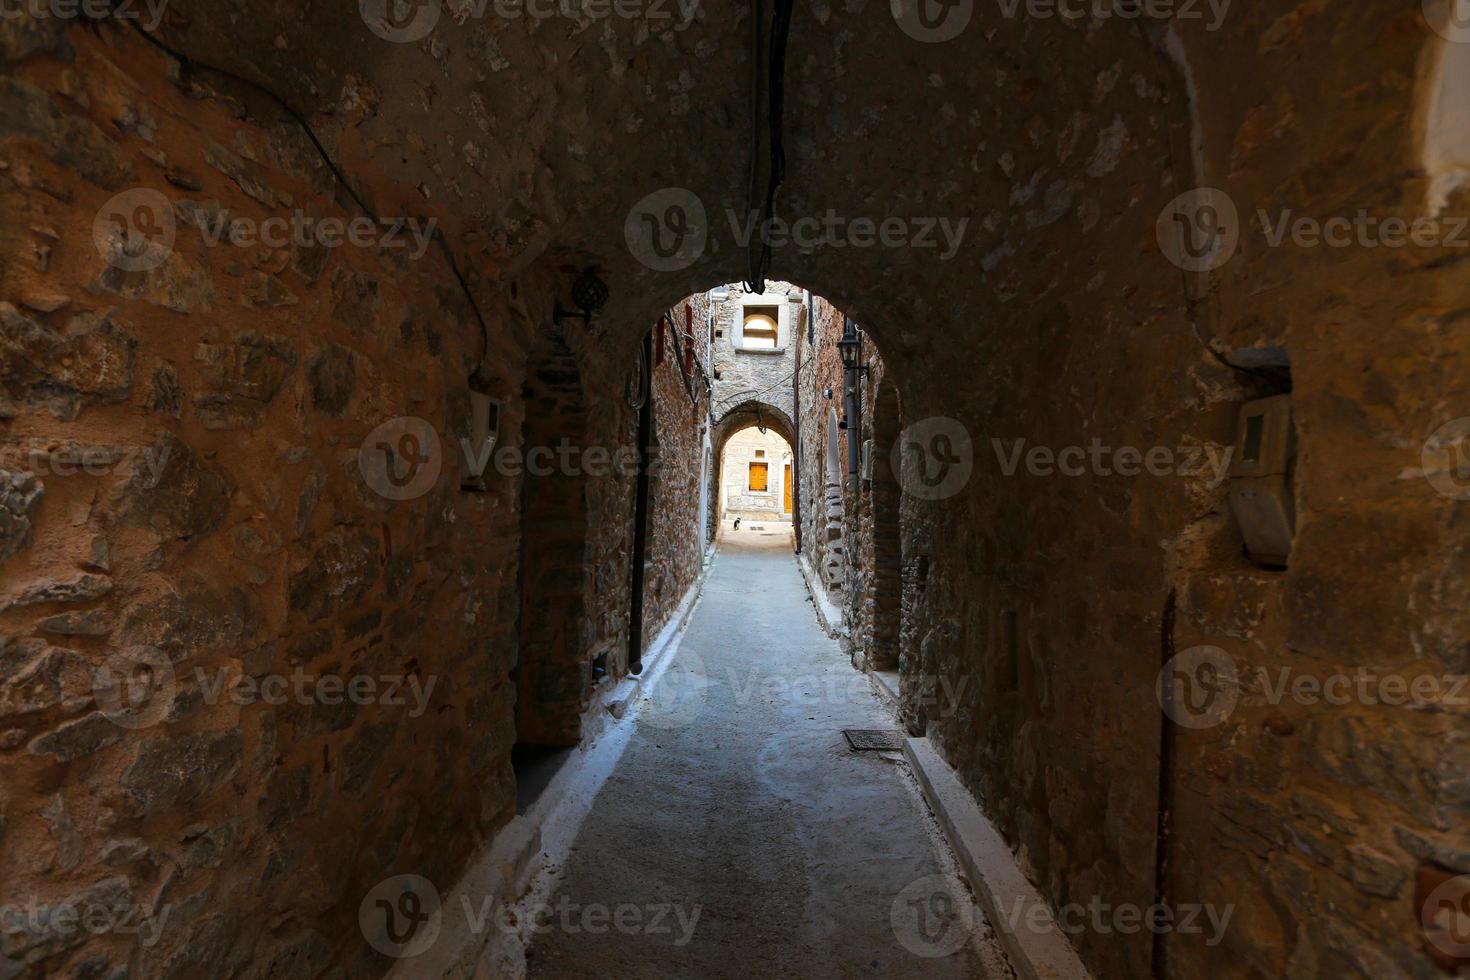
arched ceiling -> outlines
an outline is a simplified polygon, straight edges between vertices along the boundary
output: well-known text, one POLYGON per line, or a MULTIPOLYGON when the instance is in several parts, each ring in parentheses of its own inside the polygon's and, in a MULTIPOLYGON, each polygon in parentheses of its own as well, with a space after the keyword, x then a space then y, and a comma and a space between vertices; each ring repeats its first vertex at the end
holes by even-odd
POLYGON ((761 425, 773 430, 790 444, 795 445, 795 428, 788 413, 777 406, 763 401, 749 400, 732 407, 715 420, 711 443, 714 454, 718 458, 728 440, 740 431, 761 425))
MULTIPOLYGON (((736 240, 745 207, 749 134, 750 40, 747 8, 699 3, 687 25, 673 0, 639 5, 642 18, 501 18, 488 0, 477 17, 471 0, 450 0, 429 33, 406 44, 372 33, 355 2, 306 4, 261 0, 180 0, 159 32, 180 50, 265 82, 310 116, 351 175, 380 175, 366 190, 380 212, 438 213, 465 264, 490 281, 511 281, 535 262, 596 263, 610 287, 613 342, 630 346, 662 309, 705 284, 743 279, 746 259, 736 240), (639 199, 666 188, 683 188, 700 200, 708 218, 708 243, 686 269, 656 272, 631 255, 624 226, 639 199)), ((1029 317, 1066 274, 1085 282, 1110 262, 1103 247, 1124 223, 1128 237, 1115 260, 1130 261, 1158 210, 1138 207, 1143 191, 1170 182, 1169 93, 1174 71, 1139 22, 1075 23, 1004 14, 997 4, 974 4, 972 20, 954 40, 928 44, 905 33, 885 2, 799 3, 791 29, 786 87, 787 179, 778 197, 777 214, 840 223, 819 247, 778 247, 770 275, 807 284, 861 319, 900 378, 914 359, 954 363, 1003 331, 1022 308, 1029 317), (907 221, 899 246, 867 245, 850 221, 907 221)))
MULTIPOLYGON (((1222 274, 1224 300, 1245 306, 1201 332, 1190 319, 1217 314, 1192 302, 1201 293, 1161 253, 1155 225, 1169 200, 1198 184, 1228 186, 1248 216, 1253 205, 1298 203, 1301 180, 1315 180, 1337 159, 1382 144, 1407 163, 1413 63, 1427 33, 1420 11, 1373 0, 1354 8, 1332 45, 1306 42, 1317 14, 1290 4, 1230 5, 1217 25, 1210 4, 1188 4, 1196 20, 1039 16, 1025 3, 959 1, 936 9, 968 12, 965 29, 939 44, 915 39, 893 15, 908 0, 808 0, 796 6, 787 59, 785 133, 788 172, 775 211, 784 220, 836 221, 839 229, 776 248, 770 276, 805 284, 856 317, 877 343, 913 414, 984 413, 994 408, 1002 385, 975 383, 976 369, 1020 351, 1023 391, 1057 377, 1078 419, 1108 390, 1137 390, 1136 353, 1169 336, 1177 365, 1205 362, 1210 335, 1226 334, 1228 343, 1281 343, 1282 317, 1254 307, 1258 275, 1285 275, 1281 257, 1255 250, 1222 274), (896 244, 879 244, 852 223, 902 221, 896 244), (1324 101, 1323 92, 1352 89, 1364 99, 1324 101), (967 407, 955 407, 953 393, 969 389, 967 407), (1361 63, 1376 65, 1364 90, 1361 63), (1292 148, 1312 147, 1305 165, 1292 148)), ((551 311, 550 276, 566 291, 578 267, 596 265, 611 292, 593 342, 626 356, 662 310, 706 284, 745 278, 742 236, 749 166, 751 61, 747 7, 686 2, 687 24, 674 0, 607 0, 602 17, 573 19, 545 0, 554 17, 499 16, 514 0, 442 0, 433 29, 406 44, 377 36, 360 10, 387 0, 306 4, 267 0, 178 0, 159 33, 180 50, 269 84, 305 113, 379 212, 438 216, 478 293, 530 282, 519 300, 537 318, 551 311), (700 202, 703 240, 675 269, 641 262, 625 231, 649 195, 679 193, 700 202)))

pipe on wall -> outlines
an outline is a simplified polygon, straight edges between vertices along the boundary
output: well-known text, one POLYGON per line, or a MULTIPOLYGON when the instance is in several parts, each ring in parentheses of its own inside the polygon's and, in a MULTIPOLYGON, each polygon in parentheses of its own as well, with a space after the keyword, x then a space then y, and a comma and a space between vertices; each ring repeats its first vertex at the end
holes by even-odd
MULTIPOLYGON (((802 421, 800 407, 800 368, 802 361, 802 332, 797 330, 792 375, 793 392, 792 415, 793 430, 792 437, 792 520, 794 536, 794 551, 799 554, 802 549, 801 445, 802 421)), ((806 302, 803 309, 807 322, 807 331, 811 330, 812 311, 810 305, 810 290, 804 292, 806 302)))
MULTIPOLYGON (((859 490, 860 456, 861 399, 858 385, 858 369, 844 367, 845 407, 847 426, 848 460, 848 489, 855 493, 859 490)), ((844 340, 859 339, 855 322, 849 316, 844 316, 844 340)), ((860 347, 857 362, 861 363, 860 347)))

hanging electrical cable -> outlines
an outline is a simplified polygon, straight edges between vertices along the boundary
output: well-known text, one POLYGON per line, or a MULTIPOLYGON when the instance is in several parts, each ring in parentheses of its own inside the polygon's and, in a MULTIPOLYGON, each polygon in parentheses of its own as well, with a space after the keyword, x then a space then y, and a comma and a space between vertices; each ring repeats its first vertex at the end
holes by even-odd
MULTIPOLYGON (((365 215, 380 226, 382 221, 359 194, 332 157, 313 128, 303 115, 281 96, 264 84, 230 70, 197 60, 159 39, 142 26, 136 19, 128 19, 128 24, 149 44, 178 62, 182 72, 199 71, 208 72, 241 84, 271 100, 302 130, 323 162, 343 189, 365 215)), ((487 323, 459 267, 447 239, 436 225, 432 233, 479 326, 482 339, 481 355, 470 376, 471 382, 481 376, 488 354, 489 340, 487 323)), ((115 0, 113 10, 117 9, 124 0, 115 0)))
MULTIPOLYGON (((761 142, 761 109, 763 49, 762 44, 762 0, 751 0, 751 40, 750 59, 751 63, 749 168, 747 190, 747 218, 756 210, 759 178, 759 157, 761 142)), ((756 245, 753 240, 747 243, 747 266, 745 284, 746 291, 763 292, 763 279, 757 290, 756 245)))
POLYGON ((756 294, 764 293, 766 280, 771 264, 771 249, 765 225, 774 212, 776 194, 785 177, 784 126, 784 79, 787 45, 795 0, 773 0, 769 52, 767 59, 769 104, 767 116, 769 127, 769 172, 765 198, 757 211, 756 193, 760 136, 760 65, 762 58, 761 1, 753 0, 752 15, 752 124, 751 157, 747 212, 756 211, 755 234, 747 246, 747 289, 756 294))

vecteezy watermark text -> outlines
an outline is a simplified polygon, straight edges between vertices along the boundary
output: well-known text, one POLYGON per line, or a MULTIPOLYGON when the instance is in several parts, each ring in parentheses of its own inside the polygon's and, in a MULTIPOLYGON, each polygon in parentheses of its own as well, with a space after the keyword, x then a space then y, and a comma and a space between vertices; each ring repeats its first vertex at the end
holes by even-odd
POLYGON ((312 674, 298 667, 289 674, 270 674, 256 678, 219 667, 211 672, 195 667, 194 678, 208 705, 226 702, 239 706, 247 706, 259 702, 279 706, 288 703, 335 705, 346 703, 358 705, 379 704, 391 707, 408 706, 407 718, 419 718, 426 710, 438 678, 434 674, 422 679, 416 674, 372 675, 312 674))
POLYGON ((1021 14, 1030 19, 1076 21, 1086 19, 1097 21, 1176 20, 1190 21, 1205 20, 1204 31, 1215 32, 1222 26, 1233 0, 996 0, 1003 17, 1014 20, 1021 14))
POLYGON ((736 209, 725 209, 732 237, 744 249, 754 238, 776 249, 792 245, 799 249, 832 248, 887 248, 940 249, 936 257, 942 261, 952 258, 961 246, 969 221, 967 217, 954 220, 947 217, 842 217, 833 208, 818 216, 804 216, 789 220, 774 216, 762 220, 753 212, 742 217, 736 209))
POLYGON ((1024 438, 1013 439, 1008 447, 1004 439, 992 438, 992 447, 1001 470, 1006 477, 1015 475, 1023 462, 1029 475, 1080 477, 1084 475, 1133 477, 1138 475, 1194 477, 1208 473, 1211 478, 1210 487, 1218 486, 1228 474, 1233 448, 1204 445, 1179 447, 1155 446, 1144 450, 1131 446, 1114 447, 1103 444, 1100 438, 1094 437, 1088 446, 1074 445, 1057 449, 1040 445, 1027 446, 1024 438))
POLYGON ((1299 248, 1401 248, 1411 245, 1421 248, 1470 248, 1470 218, 1462 216, 1428 217, 1377 216, 1362 208, 1351 217, 1340 215, 1323 219, 1307 215, 1296 215, 1292 209, 1285 209, 1275 216, 1258 208, 1257 217, 1268 245, 1276 249, 1288 242, 1299 248))
POLYGON ((414 261, 424 257, 437 233, 437 218, 422 219, 410 216, 359 217, 320 217, 296 208, 289 214, 257 219, 189 201, 174 202, 159 191, 148 188, 133 188, 113 196, 95 213, 92 230, 94 247, 109 265, 127 272, 148 271, 165 263, 175 248, 180 217, 199 231, 207 247, 229 246, 244 249, 259 247, 281 250, 294 247, 334 249, 346 246, 404 252, 414 261))
POLYGON ((140 945, 148 949, 157 944, 171 914, 172 906, 167 904, 154 908, 124 899, 114 900, 86 895, 58 901, 48 901, 33 895, 24 901, 12 901, 0 905, 0 936, 49 937, 67 940, 82 932, 88 936, 119 935, 137 936, 140 945))
POLYGON ((1054 914, 1045 904, 1018 897, 1007 911, 1007 918, 1013 933, 1023 927, 1034 934, 1047 934, 1057 930, 1070 936, 1088 932, 1098 935, 1132 935, 1137 933, 1203 935, 1207 946, 1217 946, 1222 942, 1234 912, 1234 906, 1230 904, 1220 908, 1211 904, 1184 903, 1174 906, 1158 904, 1146 907, 1128 903, 1112 904, 1095 895, 1086 904, 1073 902, 1060 906, 1054 914))
MULTIPOLYGON (((758 698, 766 701, 804 706, 866 704, 872 701, 872 682, 866 673, 854 672, 798 674, 790 675, 752 669, 742 673, 729 666, 725 671, 727 682, 737 705, 744 708, 758 698)), ((908 703, 936 710, 930 716, 954 717, 957 713, 960 701, 969 683, 968 675, 953 679, 947 675, 904 675, 905 690, 913 692, 908 703)))
POLYGON ((439 678, 414 674, 349 675, 309 671, 299 665, 289 673, 247 674, 235 667, 206 668, 197 666, 182 679, 167 654, 158 648, 144 646, 118 652, 92 671, 92 688, 100 713, 121 727, 139 730, 164 720, 176 706, 185 680, 193 678, 191 697, 208 706, 227 703, 242 707, 261 702, 272 705, 296 704, 307 705, 374 704, 392 708, 407 707, 410 719, 424 715, 439 678))
MULTIPOLYGON (((554 445, 518 446, 498 445, 498 433, 476 444, 467 435, 459 440, 465 478, 480 479, 489 469, 504 477, 560 475, 597 478, 637 475, 641 465, 656 475, 661 465, 661 456, 656 450, 643 457, 635 447, 582 446, 564 437, 554 445)), ((365 483, 383 498, 403 502, 423 496, 435 486, 443 469, 445 452, 437 430, 427 420, 405 415, 389 420, 373 430, 358 449, 358 464, 365 483)))
MULTIPOLYGON (((703 0, 463 0, 455 4, 454 19, 458 22, 483 19, 490 16, 509 21, 522 20, 542 21, 557 18, 580 23, 612 18, 645 21, 654 29, 683 31, 694 19, 703 0)), ((365 25, 378 37, 394 43, 413 43, 425 38, 434 31, 442 16, 441 0, 359 0, 359 11, 365 25)))
POLYGON ((1174 655, 1156 677, 1156 693, 1161 707, 1168 717, 1183 728, 1206 729, 1226 722, 1240 704, 1279 706, 1288 702, 1305 706, 1325 704, 1338 707, 1352 705, 1402 707, 1421 710, 1433 707, 1459 709, 1470 706, 1470 675, 1447 673, 1409 673, 1382 672, 1363 667, 1323 674, 1295 670, 1289 666, 1270 668, 1260 666, 1244 673, 1235 658, 1219 646, 1198 645, 1174 655))
POLYGON ((347 246, 363 249, 407 250, 408 257, 413 260, 421 259, 433 241, 437 226, 437 218, 419 219, 411 217, 373 218, 359 216, 351 218, 318 217, 296 209, 288 217, 276 216, 257 221, 247 217, 232 217, 222 214, 200 222, 200 230, 206 244, 214 248, 225 242, 237 248, 252 248, 259 245, 272 249, 282 249, 294 246, 332 248, 347 246))
MULTIPOLYGON (((1278 249, 1288 245, 1300 249, 1398 249, 1403 248, 1438 249, 1470 247, 1470 217, 1459 215, 1376 215, 1366 209, 1324 217, 1300 214, 1290 207, 1273 212, 1258 207, 1254 219, 1267 248, 1278 249)), ((1233 199, 1221 189, 1204 187, 1183 192, 1165 205, 1156 222, 1156 237, 1162 253, 1175 266, 1190 272, 1209 272, 1222 268, 1237 254, 1244 232, 1239 211, 1233 199)))
POLYGON ((66 477, 81 475, 97 477, 122 469, 141 475, 140 486, 144 489, 151 489, 157 486, 170 457, 171 447, 166 443, 142 446, 65 443, 55 444, 32 438, 20 447, 0 444, 0 460, 19 448, 23 457, 22 467, 36 474, 66 477))
POLYGON ((137 20, 146 31, 153 32, 163 20, 169 0, 0 0, 0 21, 27 17, 39 20, 50 18, 65 20, 102 20, 110 18, 137 20))
POLYGON ((359 923, 363 936, 375 950, 395 958, 412 958, 430 950, 439 937, 447 914, 460 914, 470 935, 481 936, 493 928, 505 933, 517 933, 527 937, 557 931, 565 934, 670 936, 674 947, 683 947, 692 940, 703 910, 702 904, 677 902, 631 903, 580 903, 564 893, 554 902, 532 902, 522 905, 507 905, 495 896, 461 893, 446 906, 437 888, 428 879, 416 874, 401 874, 382 881, 366 893, 359 906, 359 923))
MULTIPOLYGON (((786 217, 733 208, 724 209, 730 237, 739 248, 748 249, 754 240, 773 248, 795 247, 800 250, 866 248, 931 250, 940 261, 951 259, 960 250, 970 221, 969 217, 843 215, 830 208, 820 214, 786 217)), ((699 196, 685 187, 664 187, 644 196, 632 206, 624 221, 625 240, 630 253, 644 266, 659 272, 677 271, 690 267, 709 251, 713 235, 708 211, 699 196)))

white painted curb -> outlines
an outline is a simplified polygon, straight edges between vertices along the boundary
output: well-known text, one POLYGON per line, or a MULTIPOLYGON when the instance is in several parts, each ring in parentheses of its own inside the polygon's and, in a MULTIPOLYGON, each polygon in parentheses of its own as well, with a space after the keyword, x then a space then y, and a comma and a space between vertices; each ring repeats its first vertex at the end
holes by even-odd
POLYGON ((820 625, 831 638, 842 639, 848 637, 848 632, 842 624, 842 612, 828 597, 805 554, 797 553, 798 564, 805 584, 816 609, 820 625))
POLYGON ((906 738, 905 755, 925 797, 944 830, 975 895, 992 926, 1017 976, 1023 980, 1091 980, 1090 975, 1056 922, 1051 909, 1033 885, 1024 877, 1003 837, 986 818, 950 766, 937 753, 925 738, 906 738))

